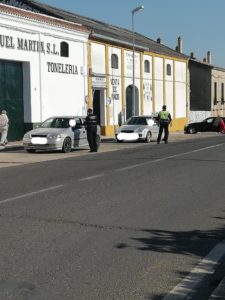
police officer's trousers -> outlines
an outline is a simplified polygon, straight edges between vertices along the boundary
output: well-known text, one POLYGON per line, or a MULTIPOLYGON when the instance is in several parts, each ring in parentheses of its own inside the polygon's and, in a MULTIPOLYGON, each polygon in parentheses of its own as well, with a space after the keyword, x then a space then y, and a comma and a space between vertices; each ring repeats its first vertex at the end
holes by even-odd
POLYGON ((160 121, 159 126, 159 132, 157 140, 157 143, 160 143, 163 131, 164 131, 164 139, 163 139, 165 142, 166 143, 168 142, 169 132, 169 128, 168 130, 169 124, 169 122, 167 121, 160 121))
POLYGON ((91 153, 92 152, 97 152, 98 148, 97 145, 97 128, 88 128, 87 131, 87 137, 91 153))

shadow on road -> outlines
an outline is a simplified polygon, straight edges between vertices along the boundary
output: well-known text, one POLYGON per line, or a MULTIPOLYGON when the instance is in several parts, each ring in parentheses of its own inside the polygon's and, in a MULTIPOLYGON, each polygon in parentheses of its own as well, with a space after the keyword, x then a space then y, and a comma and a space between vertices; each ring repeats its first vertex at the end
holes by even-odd
POLYGON ((149 238, 131 238, 139 242, 140 242, 140 247, 136 248, 139 250, 146 251, 155 251, 165 253, 174 253, 188 255, 193 255, 202 256, 202 247, 195 247, 200 243, 205 243, 209 244, 209 242, 213 244, 213 243, 217 243, 225 238, 225 226, 222 227, 215 230, 202 231, 202 230, 183 231, 179 231, 153 230, 144 230, 143 232, 150 234, 149 238))
MULTIPOLYGON (((221 227, 215 230, 200 230, 184 231, 176 232, 172 231, 154 230, 145 230, 144 232, 150 234, 150 238, 131 238, 137 241, 142 245, 136 249, 144 251, 154 251, 164 253, 173 253, 191 256, 198 256, 201 258, 205 257, 208 253, 216 244, 225 239, 225 226, 221 226, 221 227)), ((207 284, 203 288, 199 288, 196 292, 196 297, 191 299, 209 299, 205 298, 206 294, 200 295, 199 292, 203 293, 204 291, 210 295, 210 291, 215 287, 209 285, 210 281, 207 277, 207 284)), ((166 295, 160 295, 150 296, 146 295, 146 299, 158 300, 162 299, 166 295)), ((181 279, 187 276, 186 272, 178 272, 181 279)))
MULTIPOLYGON (((225 226, 222 226, 214 230, 202 230, 180 231, 158 230, 141 230, 144 236, 149 235, 149 237, 137 238, 131 237, 131 240, 140 243, 135 249, 141 251, 147 251, 163 253, 169 253, 174 254, 191 256, 198 257, 202 260, 215 246, 215 245, 224 240, 225 240, 225 226)), ((165 295, 160 294, 154 295, 146 294, 145 299, 157 300, 161 300, 165 295)), ((189 273, 177 271, 178 277, 180 281, 189 273)), ((203 287, 206 288, 205 293, 210 292, 214 288, 213 286, 203 287)), ((121 243, 121 247, 117 246, 118 249, 123 249, 129 246, 121 243)), ((209 280, 208 278, 208 285, 212 284, 212 282, 216 278, 212 278, 209 280)), ((205 297, 196 297, 192 299, 206 299, 205 297)), ((215 217, 215 219, 219 219, 221 220, 225 218, 221 217, 215 217)), ((201 293, 205 290, 201 288, 201 293)))

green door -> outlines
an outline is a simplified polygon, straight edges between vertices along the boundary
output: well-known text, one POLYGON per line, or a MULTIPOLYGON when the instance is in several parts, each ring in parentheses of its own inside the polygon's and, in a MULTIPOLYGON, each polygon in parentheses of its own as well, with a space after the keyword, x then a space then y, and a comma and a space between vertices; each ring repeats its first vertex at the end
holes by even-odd
POLYGON ((23 74, 22 63, 9 61, 0 60, 0 110, 6 109, 9 119, 9 123, 8 140, 11 141, 21 140, 23 136, 24 132, 24 117, 23 94, 23 74))

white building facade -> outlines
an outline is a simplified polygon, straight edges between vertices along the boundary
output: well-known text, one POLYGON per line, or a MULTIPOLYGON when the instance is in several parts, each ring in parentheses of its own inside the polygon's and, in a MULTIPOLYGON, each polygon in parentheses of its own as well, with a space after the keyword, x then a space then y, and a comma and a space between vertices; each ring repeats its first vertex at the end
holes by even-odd
POLYGON ((87 44, 89 33, 83 26, 65 21, 4 5, 0 4, 0 91, 0 109, 7 109, 10 120, 10 129, 9 134, 12 140, 21 138, 24 132, 28 129, 43 121, 47 118, 54 115, 83 115, 86 113, 87 105, 86 97, 88 93, 87 68, 87 44))

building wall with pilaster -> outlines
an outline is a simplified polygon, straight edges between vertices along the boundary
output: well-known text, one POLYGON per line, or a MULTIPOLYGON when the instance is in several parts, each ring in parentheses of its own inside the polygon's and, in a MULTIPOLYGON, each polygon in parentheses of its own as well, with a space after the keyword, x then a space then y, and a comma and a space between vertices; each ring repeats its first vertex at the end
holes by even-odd
MULTIPOLYGON (((170 112, 173 119, 172 131, 183 130, 183 126, 187 121, 187 117, 188 97, 189 91, 187 73, 188 75, 188 66, 187 61, 178 59, 175 57, 168 57, 161 55, 148 52, 135 51, 135 87, 136 85, 139 101, 139 114, 146 115, 159 112, 162 108, 162 104, 166 104, 170 112), (149 62, 150 68, 146 73, 145 64, 146 60, 149 62), (170 66, 168 73, 168 65, 170 66)), ((89 76, 100 76, 105 77, 105 81, 106 97, 105 102, 106 124, 100 124, 103 128, 103 134, 108 135, 113 135, 120 122, 121 118, 124 122, 126 119, 127 93, 127 89, 133 85, 133 54, 132 50, 118 46, 114 46, 103 42, 91 41, 91 75, 89 71, 89 76), (118 69, 112 68, 112 54, 116 54, 118 58, 118 69)), ((88 106, 92 106, 91 100, 88 106)))
POLYGON ((212 81, 211 91, 212 115, 215 116, 225 116, 225 106, 224 108, 225 102, 225 70, 216 69, 212 69, 212 81), (215 90, 216 88, 216 92, 215 90))

